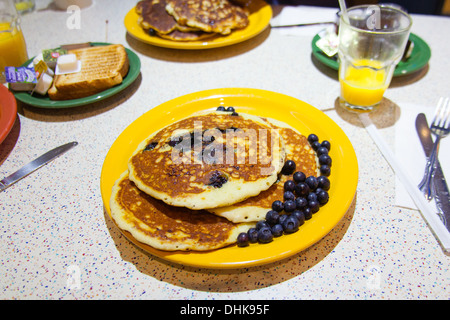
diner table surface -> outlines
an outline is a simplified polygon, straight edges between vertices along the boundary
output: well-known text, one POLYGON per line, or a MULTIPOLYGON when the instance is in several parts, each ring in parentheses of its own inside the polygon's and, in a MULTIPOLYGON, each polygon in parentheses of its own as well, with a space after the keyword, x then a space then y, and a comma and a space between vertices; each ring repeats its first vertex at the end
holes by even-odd
MULTIPOLYGON (((97 42, 119 43, 136 53, 141 63, 140 75, 128 88, 107 99, 79 107, 54 109, 35 107, 18 101, 18 115, 10 133, 0 145, 0 177, 7 176, 46 151, 70 141, 78 141, 77 146, 12 186, 0 193, 0 278, 2 299, 123 299, 238 300, 356 299, 450 299, 450 261, 417 209, 398 205, 396 201, 396 175, 356 115, 338 106, 339 84, 336 71, 324 65, 311 55, 311 41, 315 34, 326 26, 313 26, 290 29, 268 27, 251 39, 233 45, 201 50, 170 49, 143 43, 127 34, 123 19, 137 1, 97 0, 90 6, 79 11, 79 28, 70 28, 68 22, 74 13, 59 10, 49 0, 36 0, 36 10, 22 16, 21 23, 30 59, 44 49, 70 43, 97 42), (169 262, 140 249, 124 237, 106 213, 100 189, 101 170, 108 151, 120 134, 136 119, 158 105, 189 93, 218 88, 248 88, 268 90, 294 97, 321 110, 343 130, 354 148, 358 162, 358 183, 355 196, 349 208, 335 227, 316 243, 294 255, 262 265, 232 269, 202 268, 169 262)), ((397 123, 408 105, 414 104, 432 110, 440 97, 450 96, 449 17, 412 14, 413 24, 411 31, 428 43, 432 53, 428 65, 414 73, 394 78, 378 110, 369 115, 388 145, 395 152, 397 123)), ((338 8, 296 6, 306 17, 310 13, 322 21, 333 19, 338 8)), ((288 6, 272 5, 274 22, 288 6)))

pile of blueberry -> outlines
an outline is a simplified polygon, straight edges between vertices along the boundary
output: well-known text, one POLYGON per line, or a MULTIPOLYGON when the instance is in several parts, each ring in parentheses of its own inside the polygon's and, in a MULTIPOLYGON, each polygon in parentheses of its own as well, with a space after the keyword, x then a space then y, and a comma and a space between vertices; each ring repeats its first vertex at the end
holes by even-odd
POLYGON ((318 157, 320 172, 320 177, 310 176, 306 176, 303 172, 297 171, 295 162, 291 160, 287 160, 284 165, 281 172, 284 175, 292 176, 292 179, 286 181, 284 185, 284 194, 283 201, 277 200, 272 203, 272 209, 267 212, 264 220, 258 221, 255 227, 239 234, 237 240, 237 245, 241 247, 247 246, 251 243, 268 243, 272 241, 274 237, 278 237, 284 234, 288 234, 295 233, 305 221, 311 219, 313 214, 319 211, 320 207, 326 204, 329 199, 330 182, 328 178, 331 172, 331 158, 328 153, 331 147, 330 142, 325 140, 321 142, 315 134, 308 135, 308 141, 318 157))

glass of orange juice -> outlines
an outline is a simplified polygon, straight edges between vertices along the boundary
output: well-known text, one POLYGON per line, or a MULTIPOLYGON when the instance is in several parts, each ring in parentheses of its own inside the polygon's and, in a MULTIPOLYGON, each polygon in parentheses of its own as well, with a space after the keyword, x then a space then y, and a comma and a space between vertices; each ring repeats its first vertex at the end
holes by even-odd
POLYGON ((27 61, 28 57, 25 40, 20 25, 19 16, 15 8, 13 1, 9 0, 0 0, 0 74, 4 71, 6 66, 11 66, 18 67, 27 61))
POLYGON ((412 23, 411 17, 399 8, 387 5, 362 5, 347 9, 347 15, 341 14, 339 28, 339 79, 341 92, 340 97, 340 105, 351 111, 362 112, 368 112, 376 109, 383 97, 385 91, 389 86, 396 66, 401 60, 407 43, 412 23))

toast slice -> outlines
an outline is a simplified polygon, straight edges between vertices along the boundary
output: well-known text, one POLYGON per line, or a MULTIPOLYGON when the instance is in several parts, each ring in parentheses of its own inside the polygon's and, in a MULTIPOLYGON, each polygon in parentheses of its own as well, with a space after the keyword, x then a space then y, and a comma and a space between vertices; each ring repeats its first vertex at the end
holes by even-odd
POLYGON ((81 60, 81 71, 77 73, 58 75, 56 76, 52 86, 48 92, 50 100, 66 100, 86 97, 98 93, 121 83, 128 72, 129 68, 129 60, 124 46, 119 44, 99 46, 71 50, 67 51, 76 55, 78 60, 81 60))

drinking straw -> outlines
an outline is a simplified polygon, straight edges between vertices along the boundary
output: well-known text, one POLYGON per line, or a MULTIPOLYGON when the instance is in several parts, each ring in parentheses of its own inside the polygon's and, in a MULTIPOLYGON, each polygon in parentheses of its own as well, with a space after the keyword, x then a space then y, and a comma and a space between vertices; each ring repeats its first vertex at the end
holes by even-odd
POLYGON ((348 23, 349 21, 347 11, 345 0, 339 0, 339 3, 343 19, 344 19, 344 21, 348 23))

